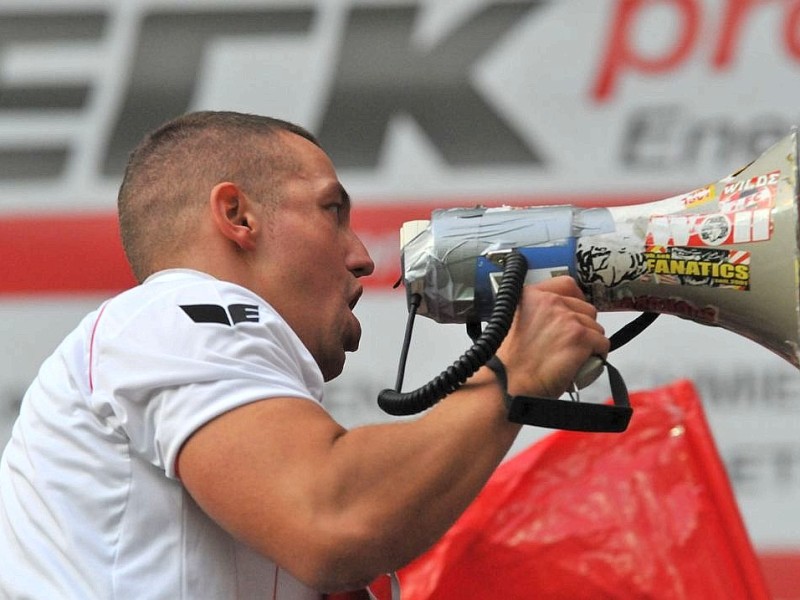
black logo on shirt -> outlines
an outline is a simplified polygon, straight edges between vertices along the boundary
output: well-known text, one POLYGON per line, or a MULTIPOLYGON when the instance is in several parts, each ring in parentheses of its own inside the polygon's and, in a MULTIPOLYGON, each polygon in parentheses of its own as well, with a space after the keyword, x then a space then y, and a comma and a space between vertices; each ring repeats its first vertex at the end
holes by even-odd
POLYGON ((259 322, 259 310, 257 305, 241 304, 231 304, 226 308, 220 305, 208 304, 195 304, 193 305, 180 305, 180 308, 196 323, 217 323, 230 326, 243 322, 259 322))

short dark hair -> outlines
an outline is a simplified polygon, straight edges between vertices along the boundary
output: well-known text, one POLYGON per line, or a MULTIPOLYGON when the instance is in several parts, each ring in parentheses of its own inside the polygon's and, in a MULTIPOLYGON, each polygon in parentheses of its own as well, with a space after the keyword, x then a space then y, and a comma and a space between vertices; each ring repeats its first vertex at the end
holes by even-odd
POLYGON ((219 182, 232 181, 260 202, 274 201, 277 178, 291 166, 291 157, 280 151, 279 134, 288 132, 302 137, 320 147, 318 140, 306 129, 288 121, 265 116, 227 111, 199 111, 183 115, 164 124, 147 135, 131 153, 118 194, 119 227, 124 250, 136 278, 141 281, 151 274, 158 258, 180 246, 191 225, 193 209, 199 209, 208 198, 208 192, 219 182))

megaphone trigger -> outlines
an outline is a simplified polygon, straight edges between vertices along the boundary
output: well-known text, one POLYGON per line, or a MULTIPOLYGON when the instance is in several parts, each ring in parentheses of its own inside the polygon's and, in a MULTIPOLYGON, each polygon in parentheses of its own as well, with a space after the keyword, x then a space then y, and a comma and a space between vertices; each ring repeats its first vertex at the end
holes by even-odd
POLYGON ((594 382, 603 372, 605 368, 605 361, 600 357, 595 355, 588 358, 579 369, 574 378, 574 385, 577 390, 584 389, 594 382))

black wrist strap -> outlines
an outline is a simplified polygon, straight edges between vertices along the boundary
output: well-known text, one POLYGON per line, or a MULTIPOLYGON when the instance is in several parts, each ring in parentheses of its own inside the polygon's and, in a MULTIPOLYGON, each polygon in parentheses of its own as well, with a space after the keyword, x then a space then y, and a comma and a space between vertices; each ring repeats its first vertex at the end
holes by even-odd
POLYGON ((517 423, 566 430, 590 432, 623 432, 627 427, 632 414, 627 388, 618 370, 604 360, 604 365, 608 374, 614 405, 589 403, 541 397, 517 396, 509 395, 507 389, 507 375, 503 363, 494 354, 485 365, 495 373, 502 388, 509 421, 517 423))

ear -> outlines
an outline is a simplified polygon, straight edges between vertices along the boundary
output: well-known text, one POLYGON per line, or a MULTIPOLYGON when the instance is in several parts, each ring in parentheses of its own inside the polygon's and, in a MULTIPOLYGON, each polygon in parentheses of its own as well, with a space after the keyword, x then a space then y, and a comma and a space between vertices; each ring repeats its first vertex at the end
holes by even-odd
POLYGON ((251 250, 255 248, 257 232, 257 218, 252 203, 246 195, 236 184, 229 182, 223 182, 215 185, 210 194, 209 200, 212 217, 217 229, 222 235, 230 240, 243 250, 251 250))

